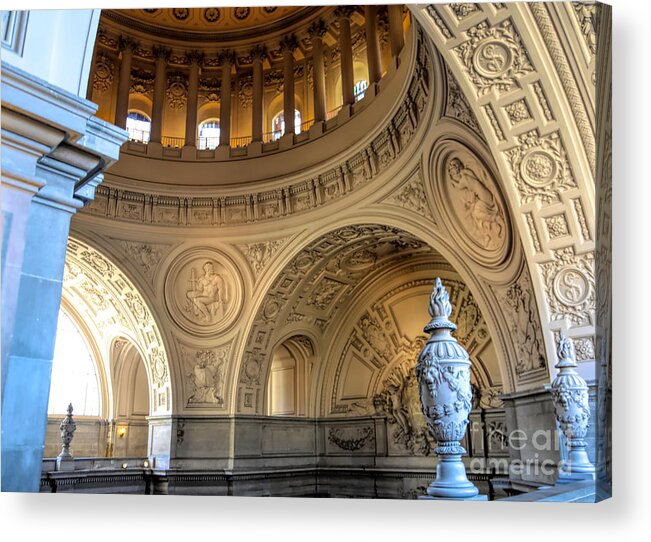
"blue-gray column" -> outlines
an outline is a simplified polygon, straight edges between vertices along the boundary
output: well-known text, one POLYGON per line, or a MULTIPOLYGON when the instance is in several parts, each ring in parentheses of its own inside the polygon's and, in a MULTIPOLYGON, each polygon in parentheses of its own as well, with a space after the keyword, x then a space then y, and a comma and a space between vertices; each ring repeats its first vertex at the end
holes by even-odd
MULTIPOLYGON (((117 159, 120 146, 126 139, 126 132, 92 116, 97 106, 3 63, 2 99, 3 119, 3 178, 24 178, 28 184, 39 189, 26 205, 31 194, 3 202, 3 224, 9 225, 12 250, 22 255, 20 275, 14 270, 11 288, 3 288, 3 340, 2 425, 2 491, 38 491, 46 427, 51 371, 70 219, 85 203, 93 198, 95 188, 102 179, 102 171, 117 159), (39 145, 53 125, 61 133, 63 142, 51 146, 39 145), (25 149, 31 149, 33 161, 18 159, 26 155, 25 149), (12 318, 4 318, 5 309, 13 311, 12 318), (11 225, 19 223, 25 226, 15 230, 11 225), (4 147, 6 141, 12 141, 13 145, 4 147)), ((9 262, 3 257, 3 279, 9 262)), ((15 181, 11 195, 18 193, 15 181)))

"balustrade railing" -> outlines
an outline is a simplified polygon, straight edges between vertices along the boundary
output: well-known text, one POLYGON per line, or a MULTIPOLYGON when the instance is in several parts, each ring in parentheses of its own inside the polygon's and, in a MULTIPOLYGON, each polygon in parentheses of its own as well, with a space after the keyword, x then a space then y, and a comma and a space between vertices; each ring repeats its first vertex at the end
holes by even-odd
POLYGON ((163 136, 161 139, 161 143, 164 147, 173 148, 183 148, 185 141, 185 139, 181 137, 177 137, 163 136))

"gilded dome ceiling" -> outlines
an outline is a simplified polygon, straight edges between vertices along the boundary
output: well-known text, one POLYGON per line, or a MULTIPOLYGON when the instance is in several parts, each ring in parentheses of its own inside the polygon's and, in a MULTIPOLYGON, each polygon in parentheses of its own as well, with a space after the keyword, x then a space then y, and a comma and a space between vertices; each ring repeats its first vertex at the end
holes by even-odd
POLYGON ((271 6, 261 7, 245 6, 241 7, 173 8, 114 10, 103 10, 103 14, 109 19, 134 30, 164 38, 188 41, 211 39, 234 40, 252 38, 278 30, 292 27, 297 23, 302 23, 323 11, 324 7, 312 6, 271 6))

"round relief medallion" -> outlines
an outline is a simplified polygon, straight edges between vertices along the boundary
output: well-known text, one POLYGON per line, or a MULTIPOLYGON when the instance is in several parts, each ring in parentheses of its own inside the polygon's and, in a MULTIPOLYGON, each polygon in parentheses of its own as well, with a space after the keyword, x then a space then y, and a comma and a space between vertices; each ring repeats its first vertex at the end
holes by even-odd
POLYGON ((447 142, 442 145, 436 156, 436 164, 434 179, 437 203, 446 219, 446 223, 456 239, 473 259, 486 265, 493 265, 504 260, 510 245, 510 226, 503 201, 497 185, 490 171, 478 157, 466 147, 456 142, 447 142))
POLYGON ((229 257, 212 249, 193 249, 179 256, 172 264, 166 278, 165 287, 165 298, 169 314, 179 326, 190 333, 200 335, 213 334, 227 329, 234 321, 241 309, 243 296, 243 285, 237 268, 229 257))
POLYGON ((476 50, 473 57, 473 63, 476 70, 480 75, 489 78, 495 78, 501 76, 510 69, 513 62, 513 56, 511 51, 506 44, 496 40, 490 40, 479 45, 476 50))
POLYGON ((573 306, 579 305, 585 301, 589 294, 589 284, 588 280, 580 270, 573 268, 563 269, 558 272, 554 280, 554 290, 558 299, 566 305, 573 306))
POLYGON ((520 171, 523 178, 527 183, 534 187, 543 187, 553 182, 557 175, 558 171, 558 167, 554 157, 547 152, 542 150, 532 150, 524 158, 520 166, 520 171))

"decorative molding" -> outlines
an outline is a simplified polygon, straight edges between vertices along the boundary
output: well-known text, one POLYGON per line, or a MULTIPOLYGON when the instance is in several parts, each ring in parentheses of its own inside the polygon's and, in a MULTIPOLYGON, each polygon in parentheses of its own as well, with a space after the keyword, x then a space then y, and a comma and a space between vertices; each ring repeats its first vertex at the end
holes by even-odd
POLYGON ((577 256, 573 247, 553 251, 553 260, 540 266, 545 285, 547 301, 551 314, 552 321, 567 318, 573 325, 594 325, 596 300, 595 291, 594 256, 592 252, 577 256))
POLYGON ((518 137, 519 146, 506 152, 516 183, 521 195, 521 204, 536 200, 548 204, 559 201, 561 192, 577 186, 568 161, 565 149, 557 132, 541 137, 538 130, 532 130, 518 137))
POLYGON ((260 275, 260 274, 279 249, 286 243, 289 237, 276 240, 245 244, 237 246, 244 255, 251 266, 256 276, 260 275))
POLYGON ((373 431, 371 427, 365 427, 345 428, 331 427, 328 432, 328 440, 335 445, 345 451, 354 452, 363 449, 370 440, 373 435, 373 431))
POLYGON ((500 93, 506 92, 518 85, 518 79, 525 75, 534 71, 521 39, 510 20, 506 20, 495 26, 490 26, 485 21, 471 28, 467 32, 469 39, 454 49, 468 74, 469 78, 476 88, 478 97, 483 96, 494 90, 500 93))

